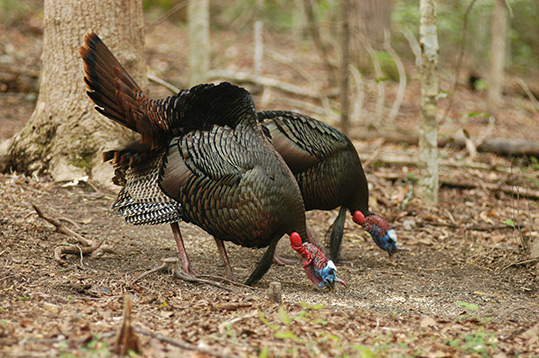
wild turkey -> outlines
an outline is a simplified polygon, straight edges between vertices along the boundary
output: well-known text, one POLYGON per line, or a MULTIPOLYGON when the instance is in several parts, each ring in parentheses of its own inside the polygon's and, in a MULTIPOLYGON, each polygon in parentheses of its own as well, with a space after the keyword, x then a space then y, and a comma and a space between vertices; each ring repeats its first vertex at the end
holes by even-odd
POLYGON ((330 257, 337 261, 343 234, 346 209, 350 212, 355 223, 362 225, 365 230, 369 232, 376 244, 391 255, 398 250, 396 233, 390 227, 385 220, 369 211, 369 196, 367 182, 358 154, 350 140, 340 131, 322 122, 305 115, 294 112, 280 111, 264 111, 257 113, 258 119, 269 131, 272 143, 294 174, 302 193, 306 210, 331 210, 340 206, 339 214, 333 224, 330 239, 330 257))
MULTIPOLYGON (((304 206, 300 191, 291 172, 264 135, 258 123, 253 101, 246 90, 228 83, 199 85, 162 100, 149 99, 142 91, 96 34, 90 31, 85 37, 85 44, 79 49, 84 62, 85 81, 89 89, 88 95, 97 106, 97 111, 116 122, 140 134, 142 146, 104 153, 104 160, 112 159, 117 168, 115 181, 125 185, 114 205, 127 220, 137 224, 160 222, 173 223, 173 230, 179 219, 193 223, 213 235, 218 243, 222 240, 248 247, 269 247, 262 259, 247 281, 248 285, 257 282, 269 268, 277 242, 286 232, 307 239, 304 206)), ((191 270, 179 231, 175 235, 179 250, 183 249, 184 269, 191 270)))

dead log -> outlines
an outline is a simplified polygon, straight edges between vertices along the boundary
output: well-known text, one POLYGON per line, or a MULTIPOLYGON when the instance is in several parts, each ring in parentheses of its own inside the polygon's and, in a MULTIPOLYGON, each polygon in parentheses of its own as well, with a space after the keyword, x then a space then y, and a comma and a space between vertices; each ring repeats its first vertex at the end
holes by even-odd
MULTIPOLYGON (((539 156, 539 142, 531 140, 521 139, 493 138, 488 138, 478 145, 477 149, 481 151, 493 153, 500 155, 513 156, 539 156)), ((393 143, 406 143, 412 145, 417 145, 418 141, 417 135, 408 133, 394 132, 387 132, 383 133, 373 132, 367 132, 358 129, 357 131, 352 133, 352 137, 361 140, 369 140, 377 138, 383 138, 386 142, 393 143)), ((443 147, 448 145, 452 145, 461 148, 466 148, 466 138, 460 137, 438 137, 438 146, 443 147)))
POLYGON ((487 189, 491 191, 501 191, 508 194, 513 194, 522 197, 537 200, 539 200, 539 191, 521 187, 508 185, 504 184, 500 185, 492 183, 477 181, 468 181, 460 179, 453 179, 440 177, 440 184, 445 186, 459 188, 468 189, 483 188, 487 189))

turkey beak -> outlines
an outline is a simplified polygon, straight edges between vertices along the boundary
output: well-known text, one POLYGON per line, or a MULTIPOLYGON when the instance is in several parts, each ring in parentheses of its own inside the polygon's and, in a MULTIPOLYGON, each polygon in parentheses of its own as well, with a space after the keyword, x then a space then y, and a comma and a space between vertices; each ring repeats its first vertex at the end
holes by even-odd
POLYGON ((395 246, 394 250, 388 251, 389 258, 392 258, 395 253, 403 251, 407 251, 407 249, 399 247, 400 246, 395 246))
POLYGON ((334 291, 335 289, 335 283, 339 283, 347 287, 347 285, 344 280, 341 279, 337 277, 336 276, 334 281, 330 280, 326 280, 325 283, 327 288, 328 286, 329 291, 334 291))

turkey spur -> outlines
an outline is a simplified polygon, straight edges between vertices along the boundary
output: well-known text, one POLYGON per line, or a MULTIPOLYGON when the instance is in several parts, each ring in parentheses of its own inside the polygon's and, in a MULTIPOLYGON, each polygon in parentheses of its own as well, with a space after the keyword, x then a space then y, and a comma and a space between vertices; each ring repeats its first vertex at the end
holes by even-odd
POLYGON ((356 150, 351 141, 342 132, 322 122, 300 113, 283 111, 258 111, 258 119, 269 131, 272 143, 294 174, 302 193, 306 210, 331 210, 341 206, 338 216, 332 225, 330 239, 330 255, 334 260, 338 259, 343 234, 346 211, 350 212, 355 223, 362 225, 365 230, 369 232, 376 244, 390 255, 401 249, 397 246, 397 235, 383 218, 369 211, 369 195, 366 177, 356 150))
MULTIPOLYGON (((299 188, 291 172, 260 129, 252 98, 246 90, 229 83, 199 85, 164 99, 158 100, 148 98, 95 33, 91 32, 86 35, 80 52, 84 62, 85 81, 89 89, 88 95, 97 106, 96 110, 112 120, 140 134, 142 144, 136 149, 129 148, 105 153, 104 160, 111 160, 116 167, 115 181, 124 186, 114 205, 125 218, 134 223, 152 223, 156 220, 171 223, 185 270, 192 273, 177 224, 178 219, 195 224, 214 236, 216 242, 229 241, 245 247, 269 247, 260 262, 247 281, 248 285, 256 283, 270 267, 277 242, 285 234, 299 236, 303 242, 307 239, 304 205, 299 188)), ((336 278, 331 261, 326 264, 332 267, 320 269, 313 261, 310 267, 303 267, 309 276, 314 270, 316 276, 313 281, 320 287, 332 287, 336 278)))

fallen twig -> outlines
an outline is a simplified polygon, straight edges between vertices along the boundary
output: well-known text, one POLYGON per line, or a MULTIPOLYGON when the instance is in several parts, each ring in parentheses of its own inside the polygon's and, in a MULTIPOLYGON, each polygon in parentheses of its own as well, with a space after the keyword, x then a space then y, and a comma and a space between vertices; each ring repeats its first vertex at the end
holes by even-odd
POLYGON ((33 203, 32 206, 40 218, 44 219, 54 226, 55 226, 57 231, 68 236, 71 236, 78 240, 82 245, 91 247, 95 244, 90 240, 75 232, 65 226, 56 219, 45 214, 33 203))
POLYGON ((147 276, 155 272, 160 272, 165 270, 167 266, 167 264, 166 262, 154 268, 144 272, 131 281, 134 283, 147 276))
POLYGON ((157 76, 150 74, 148 74, 147 77, 149 80, 154 82, 168 89, 174 94, 178 94, 181 90, 177 87, 172 84, 171 83, 157 77, 157 76))
MULTIPOLYGON (((34 203, 32 206, 40 218, 45 220, 54 226, 55 226, 57 231, 65 235, 75 238, 81 246, 72 244, 59 246, 54 249, 54 258, 57 263, 61 265, 66 264, 62 257, 62 256, 67 254, 80 255, 80 260, 81 267, 83 267, 82 256, 91 254, 93 258, 105 253, 116 253, 109 245, 102 245, 105 240, 101 240, 100 242, 96 243, 92 240, 86 238, 63 225, 60 221, 43 213, 34 203)), ((70 220, 68 219, 62 218, 62 220, 70 220)))
POLYGON ((229 302, 227 303, 223 303, 219 304, 219 303, 215 304, 211 304, 211 309, 215 311, 219 311, 223 310, 228 311, 233 311, 242 308, 251 307, 252 305, 251 303, 243 302, 233 303, 235 302, 229 302))
POLYGON ((528 264, 535 263, 539 262, 539 258, 534 258, 532 259, 524 260, 512 263, 506 266, 501 270, 504 271, 510 267, 515 266, 525 265, 528 264))
POLYGON ((483 225, 485 226, 477 225, 460 225, 452 223, 432 222, 425 222, 426 225, 438 226, 469 230, 476 231, 486 231, 497 230, 514 229, 513 227, 505 224, 495 225, 483 225))
POLYGON ((58 264, 63 265, 66 263, 63 259, 62 256, 67 254, 80 255, 81 259, 81 266, 83 268, 82 257, 86 255, 90 255, 93 257, 97 257, 104 253, 116 253, 110 246, 101 244, 105 241, 103 240, 98 243, 94 245, 90 246, 82 246, 72 244, 59 246, 54 249, 54 259, 58 264))
POLYGON ((471 182, 467 182, 460 180, 454 180, 447 178, 440 178, 440 184, 450 187, 465 188, 465 189, 480 188, 487 189, 491 191, 501 191, 508 194, 512 194, 516 192, 522 197, 539 200, 539 190, 532 190, 516 186, 506 185, 500 185, 492 183, 471 182))
POLYGON ((248 314, 238 317, 236 317, 221 323, 218 327, 218 332, 223 333, 225 328, 226 328, 234 324, 251 318, 258 317, 258 311, 255 311, 248 314))
POLYGON ((181 341, 170 338, 163 335, 135 327, 134 332, 150 337, 183 349, 200 352, 207 355, 211 356, 227 358, 232 357, 238 357, 234 355, 230 355, 217 351, 216 351, 202 347, 193 345, 186 342, 181 341))

